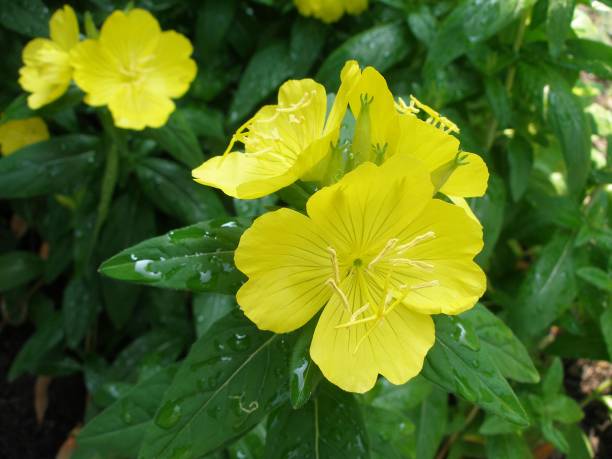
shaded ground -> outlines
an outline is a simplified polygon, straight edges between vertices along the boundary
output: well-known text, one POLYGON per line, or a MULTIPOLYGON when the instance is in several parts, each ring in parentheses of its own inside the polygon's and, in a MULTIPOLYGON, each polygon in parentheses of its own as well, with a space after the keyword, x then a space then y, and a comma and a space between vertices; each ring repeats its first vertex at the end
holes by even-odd
POLYGON ((34 389, 36 378, 31 376, 22 376, 12 383, 7 383, 6 377, 11 362, 21 346, 28 338, 32 330, 28 327, 4 327, 0 332, 0 459, 54 459, 60 447, 70 432, 83 419, 85 400, 85 388, 81 376, 72 376, 52 380, 48 388, 48 406, 42 423, 38 426, 34 406, 34 389))

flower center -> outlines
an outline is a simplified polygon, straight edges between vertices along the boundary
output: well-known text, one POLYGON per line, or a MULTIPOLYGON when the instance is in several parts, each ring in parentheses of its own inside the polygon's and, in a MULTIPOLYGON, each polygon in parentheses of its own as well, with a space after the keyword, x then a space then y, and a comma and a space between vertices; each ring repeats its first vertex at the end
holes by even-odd
POLYGON ((406 266, 422 271, 430 272, 434 270, 434 265, 428 261, 408 258, 402 255, 410 249, 436 237, 435 232, 429 231, 415 237, 406 243, 400 244, 399 239, 395 238, 390 239, 376 256, 366 265, 362 257, 354 258, 350 268, 342 280, 338 255, 334 247, 327 247, 333 271, 333 277, 327 280, 326 284, 333 290, 333 294, 337 295, 350 318, 347 322, 337 325, 337 329, 352 327, 362 324, 366 324, 366 331, 356 345, 354 353, 358 350, 361 344, 384 319, 413 291, 438 286, 440 282, 436 279, 411 285, 401 284, 392 287, 393 276, 401 269, 405 271, 406 266), (361 284, 370 300, 363 305, 353 304, 350 298, 344 291, 342 285, 344 280, 352 276, 356 276, 355 281, 361 284), (376 301, 371 296, 370 291, 381 292, 380 300, 376 301), (379 281, 382 276, 385 282, 379 281))

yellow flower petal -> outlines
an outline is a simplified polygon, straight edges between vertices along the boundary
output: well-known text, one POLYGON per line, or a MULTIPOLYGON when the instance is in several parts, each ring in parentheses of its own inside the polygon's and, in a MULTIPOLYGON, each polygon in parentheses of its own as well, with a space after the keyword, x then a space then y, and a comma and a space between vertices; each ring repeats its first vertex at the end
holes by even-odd
MULTIPOLYGON (((324 309, 316 328, 310 350, 311 356, 326 378, 345 391, 364 393, 373 387, 379 374, 383 374, 392 384, 402 384, 420 372, 426 355, 435 340, 434 326, 431 317, 411 311, 401 304, 381 319, 365 322, 348 327, 336 328, 350 321, 352 310, 350 314, 336 295, 334 296, 324 309)), ((363 305, 381 302, 381 291, 370 291, 357 281, 356 276, 348 279, 342 286, 352 305, 363 305)), ((372 312, 367 309, 360 317, 370 317, 372 312)))
POLYGON ((120 75, 116 70, 117 66, 117 60, 101 45, 99 41, 90 39, 82 42, 74 48, 71 54, 71 58, 74 68, 74 79, 76 84, 86 93, 85 102, 92 106, 100 106, 107 105, 119 90, 123 82, 120 75))
POLYGON ((183 96, 187 91, 197 72, 197 67, 195 61, 190 58, 193 48, 189 40, 184 36, 173 31, 170 31, 162 33, 154 53, 156 57, 151 63, 149 67, 150 72, 147 79, 147 85, 150 91, 168 96, 172 98, 177 98, 183 96))
POLYGON ((147 127, 157 128, 162 126, 167 122, 168 118, 175 108, 175 106, 172 100, 162 95, 154 93, 143 87, 128 85, 123 85, 113 96, 108 105, 113 117, 115 125, 119 127, 128 129, 141 130, 147 127))
POLYGON ((417 158, 425 164, 430 171, 433 171, 440 166, 450 161, 454 160, 459 150, 459 140, 453 136, 418 118, 410 114, 404 114, 399 117, 399 135, 395 149, 390 151, 391 154, 396 153, 411 155, 417 158))
POLYGON ((307 16, 312 16, 321 20, 327 23, 332 23, 338 20, 346 13, 354 15, 362 13, 368 7, 368 0, 293 0, 300 14, 307 16))
POLYGON ((367 67, 362 73, 358 83, 355 86, 351 92, 350 99, 350 108, 356 120, 361 115, 362 97, 369 97, 372 101, 368 105, 370 129, 371 133, 369 141, 369 149, 377 145, 381 148, 393 140, 391 137, 396 135, 398 118, 392 93, 390 91, 384 78, 378 71, 371 67, 367 67))
MULTIPOLYGON (((397 290, 405 293, 404 304, 414 311, 425 314, 458 314, 472 307, 486 290, 486 278, 484 272, 472 259, 483 249, 482 228, 478 222, 468 216, 463 209, 436 199, 431 201, 419 216, 397 235, 398 241, 396 247, 408 246, 400 253, 391 253, 380 262, 380 270, 392 272, 391 283, 397 290)), ((382 283, 384 278, 383 274, 378 274, 378 281, 382 283)))
POLYGON ((37 38, 29 42, 25 47, 22 54, 24 65, 20 70, 19 83, 24 90, 31 93, 28 99, 29 108, 36 109, 57 99, 64 94, 70 83, 72 72, 69 62, 69 55, 58 45, 49 39, 37 38))
POLYGON ((264 107, 258 111, 256 115, 234 134, 227 150, 230 150, 238 140, 244 144, 244 153, 235 152, 210 159, 193 171, 193 178, 200 183, 220 188, 227 194, 242 199, 250 199, 264 196, 292 183, 304 175, 325 157, 338 131, 324 132, 327 102, 324 87, 310 79, 303 80, 291 80, 283 84, 279 90, 278 104, 264 107))
POLYGON ((172 98, 180 97, 187 91, 196 74, 196 64, 190 57, 193 50, 189 40, 174 31, 162 32, 156 19, 146 10, 136 8, 127 12, 117 11, 110 15, 103 25, 98 39, 85 41, 77 45, 71 53, 71 62, 74 67, 74 81, 86 93, 85 102, 93 106, 108 106, 118 127, 139 130, 149 127, 157 128, 164 125, 175 108, 172 98))
POLYGON ((308 214, 316 224, 322 234, 331 241, 341 257, 349 262, 356 258, 370 259, 379 252, 388 240, 392 238, 421 212, 433 194, 433 188, 427 171, 420 163, 409 157, 399 155, 390 159, 381 168, 366 162, 348 174, 337 184, 324 188, 313 195, 307 203, 308 214))
POLYGON ((57 10, 51 17, 49 25, 51 39, 62 48, 66 52, 70 51, 79 41, 79 28, 77 18, 75 12, 69 5, 65 5, 62 9, 57 10))
POLYGON ((100 31, 99 39, 100 45, 116 58, 127 73, 134 71, 137 64, 141 64, 143 60, 148 60, 153 53, 157 46, 161 35, 161 30, 155 17, 146 10, 135 8, 126 13, 122 11, 114 11, 105 21, 100 31))
POLYGON ((4 157, 26 146, 49 139, 49 134, 47 126, 43 119, 36 117, 26 119, 10 121, 0 125, 0 152, 4 157))
POLYGON ((312 222, 305 216, 293 210, 283 209, 260 216, 243 235, 235 255, 236 266, 250 277, 237 293, 237 300, 242 310, 261 329, 282 333, 291 331, 305 324, 331 296, 331 290, 325 282, 334 275, 326 242, 317 233, 312 222))
POLYGON ((462 164, 456 168, 441 188, 440 191, 445 194, 449 195, 465 197, 474 197, 483 196, 486 192, 489 174, 487 166, 480 156, 472 153, 462 153, 460 155, 462 164))

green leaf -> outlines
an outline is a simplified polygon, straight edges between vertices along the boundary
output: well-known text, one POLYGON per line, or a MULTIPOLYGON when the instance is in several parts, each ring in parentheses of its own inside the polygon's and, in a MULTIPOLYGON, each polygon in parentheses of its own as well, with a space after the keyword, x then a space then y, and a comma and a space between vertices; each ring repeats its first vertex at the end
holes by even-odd
POLYGON ((193 315, 195 320, 196 330, 196 334, 198 338, 204 335, 215 323, 237 307, 235 296, 231 294, 224 294, 207 292, 194 295, 193 304, 193 315))
POLYGON ((571 23, 576 0, 548 0, 548 10, 546 24, 548 42, 550 55, 554 57, 559 57, 564 47, 565 41, 571 29, 571 23))
POLYGON ((195 31, 195 52, 204 60, 214 54, 222 46, 223 40, 229 30, 235 14, 237 3, 235 0, 231 0, 220 2, 217 0, 206 0, 199 6, 195 31))
POLYGON ((260 331, 238 311, 226 316, 215 324, 192 347, 167 391, 155 416, 154 423, 148 428, 139 458, 181 457, 199 457, 211 452, 246 432, 259 422, 268 414, 287 400, 286 376, 288 368, 289 337, 260 331))
POLYGON ((448 394, 444 391, 434 387, 431 392, 418 408, 418 417, 415 422, 416 426, 416 457, 420 459, 433 459, 444 435, 446 430, 448 411, 448 394))
POLYGON ((566 438, 561 431, 556 428, 551 420, 543 420, 541 426, 541 430, 544 438, 551 442, 560 452, 567 453, 569 450, 569 445, 566 438))
POLYGON ((577 270, 576 274, 582 279, 595 286, 605 291, 612 292, 612 280, 611 276, 602 270, 598 268, 594 267, 584 267, 577 270))
POLYGON ((496 435, 487 437, 485 446, 486 448, 486 457, 489 459, 528 459, 533 457, 526 441, 521 434, 506 434, 504 435, 496 435))
POLYGON ((545 397, 545 402, 541 406, 540 413, 542 417, 549 418, 562 423, 570 424, 579 422, 584 416, 584 414, 579 404, 571 398, 562 394, 557 394, 551 397, 545 397))
POLYGON ((517 433, 523 430, 515 424, 511 423, 505 419, 497 415, 487 413, 484 421, 479 429, 479 433, 486 435, 493 435, 508 434, 517 433))
POLYGON ((177 370, 176 366, 170 366, 133 387, 129 392, 87 423, 76 439, 79 447, 95 449, 97 452, 114 457, 136 457, 140 448, 147 427, 152 424, 152 420, 165 391, 170 384, 177 370))
POLYGON ((0 8, 0 24, 8 29, 29 37, 47 37, 49 33, 48 26, 48 22, 50 14, 49 10, 41 0, 21 0, 17 2, 3 2, 2 8, 0 8))
POLYGON ((290 78, 298 78, 306 75, 320 51, 324 43, 326 35, 326 28, 317 21, 311 19, 299 18, 292 27, 290 42, 285 39, 280 39, 273 41, 255 52, 244 71, 237 90, 232 101, 229 113, 229 123, 236 123, 254 110, 262 101, 273 93, 281 83, 290 78))
POLYGON ((0 189, 0 199, 24 198, 37 196, 64 190, 80 180, 94 167, 96 159, 95 149, 98 142, 97 138, 90 136, 77 134, 54 137, 47 141, 37 143, 25 147, 0 160, 0 181, 3 185, 0 189))
POLYGON ((226 214, 220 199, 212 189, 197 183, 191 178, 191 173, 183 167, 173 162, 157 158, 146 158, 138 164, 136 170, 142 190, 159 209, 186 224, 193 223, 222 216, 226 214))
POLYGON ((316 81, 320 82, 330 91, 336 91, 340 83, 340 73, 346 61, 354 58, 363 66, 373 66, 380 72, 384 72, 408 55, 409 47, 404 26, 400 24, 387 24, 372 28, 351 37, 331 53, 322 64, 316 76, 316 81))
POLYGON ((608 306, 602 314, 600 318, 600 323, 602 332, 606 345, 608 353, 609 360, 612 360, 612 307, 608 306))
POLYGON ((0 255, 0 293, 24 285, 40 276, 43 271, 44 264, 43 260, 34 253, 23 251, 15 251, 5 253, 0 255))
POLYGON ((476 259, 479 264, 484 267, 488 266, 489 262, 498 239, 501 232, 505 208, 506 192, 504 185, 503 180, 495 174, 490 174, 488 188, 486 194, 481 198, 473 199, 470 204, 476 216, 477 216, 484 228, 484 248, 476 259))
POLYGON ((536 0, 491 0, 484 2, 477 0, 467 0, 453 10, 442 22, 428 51, 425 67, 426 74, 432 74, 466 52, 477 43, 487 39, 519 17, 522 11, 534 4, 536 0))
POLYGON ((503 376, 523 383, 536 383, 540 380, 539 375, 526 349, 506 324, 494 314, 481 304, 477 305, 461 315, 473 328, 480 339, 481 344, 486 350, 503 376))
POLYGON ((323 458, 346 459, 369 458, 368 442, 363 419, 358 405, 353 395, 342 391, 326 382, 320 385, 315 398, 298 411, 287 405, 272 415, 268 424, 268 432, 264 457, 268 459, 294 458, 323 458))
POLYGON ((62 313, 63 325, 67 343, 69 347, 75 348, 86 335, 101 308, 97 287, 92 280, 79 276, 71 279, 66 287, 64 291, 62 305, 62 313))
POLYGON ((487 99, 500 128, 505 128, 511 126, 512 110, 511 103, 504 85, 498 77, 487 77, 485 80, 485 88, 487 99))
POLYGON ((177 160, 192 169, 201 164, 205 160, 197 138, 179 108, 170 117, 166 124, 160 128, 148 129, 144 133, 157 142, 161 148, 165 150, 177 160))
POLYGON ((566 42, 566 52, 560 56, 560 64, 573 70, 583 70, 594 74, 601 78, 608 80, 612 78, 612 47, 602 42, 583 39, 571 39, 566 42))
POLYGON ((318 315, 302 329, 291 354, 289 373, 290 381, 290 401, 293 408, 297 409, 301 407, 310 400, 310 398, 322 378, 322 374, 318 367, 312 360, 309 353, 311 341, 318 318, 318 315))
POLYGON ((520 337, 534 337, 549 326, 566 308, 570 306, 576 294, 576 290, 572 259, 573 237, 557 233, 547 244, 543 249, 538 259, 529 270, 526 278, 521 285, 516 296, 513 307, 509 311, 509 323, 520 337))
POLYGON ((461 396, 471 402, 475 403, 485 409, 521 426, 528 425, 527 415, 512 389, 495 366, 486 349, 480 347, 480 343, 477 335, 470 324, 458 317, 448 316, 436 316, 436 344, 429 352, 422 373, 425 378, 449 391, 461 396))
MULTIPOLYGON (((103 259, 107 258, 137 242, 155 235, 155 216, 152 208, 140 193, 126 193, 114 200, 101 234, 98 252, 103 259)), ((140 287, 106 278, 103 278, 101 284, 105 309, 116 328, 120 328, 128 321, 135 306, 141 291, 140 287)))
POLYGON ((509 184, 512 197, 515 202, 519 201, 527 189, 533 164, 533 152, 530 144, 523 138, 517 136, 511 140, 508 146, 508 155, 507 155, 509 166, 509 184))
POLYGON ((570 457, 572 459, 592 459, 594 456, 591 445, 587 436, 580 426, 575 424, 570 424, 561 426, 561 430, 569 445, 570 457))
POLYGON ((61 322, 61 315, 53 311, 51 315, 42 320, 40 325, 36 331, 22 347, 12 363, 8 375, 8 380, 13 381, 22 374, 26 372, 34 373, 39 366, 43 363, 52 349, 59 344, 63 336, 63 330, 61 322))
POLYGON ((245 200, 234 198, 233 202, 236 213, 239 217, 255 218, 270 210, 274 209, 279 197, 275 195, 270 195, 257 199, 245 200))
POLYGON ((557 357, 553 359, 553 360, 542 380, 541 386, 541 390, 542 394, 547 395, 551 395, 559 393, 562 387, 563 379, 563 367, 560 359, 557 357))
POLYGON ((165 235, 150 239, 124 250, 103 263, 100 268, 101 273, 112 278, 167 288, 198 291, 212 291, 222 293, 234 293, 244 278, 233 265, 233 254, 240 236, 249 222, 242 219, 233 220, 214 220, 171 231, 165 235))
POLYGON ((547 99, 544 103, 548 103, 547 120, 552 130, 560 142, 566 165, 568 188, 573 195, 580 197, 585 187, 590 167, 591 133, 589 124, 579 99, 572 93, 572 89, 567 83, 556 71, 548 70, 544 83, 548 86, 547 99))

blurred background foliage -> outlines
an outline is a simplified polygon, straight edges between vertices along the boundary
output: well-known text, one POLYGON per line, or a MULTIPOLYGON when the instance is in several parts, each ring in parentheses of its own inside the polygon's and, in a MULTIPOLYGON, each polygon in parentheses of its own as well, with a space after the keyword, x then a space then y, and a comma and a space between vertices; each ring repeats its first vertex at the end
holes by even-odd
MULTIPOLYGON (((104 133, 94 110, 81 103, 82 94, 74 86, 61 99, 35 113, 48 123, 51 138, 0 160, 0 291, 2 306, 1 341, 16 327, 32 334, 12 359, 6 379, 20 383, 26 374, 52 376, 82 375, 88 396, 83 419, 86 425, 73 458, 157 457, 274 458, 286 457, 461 458, 594 457, 611 457, 609 381, 612 346, 611 169, 608 160, 611 144, 612 11, 610 1, 538 0, 469 0, 461 1, 371 0, 367 12, 329 25, 299 16, 289 0, 147 0, 129 3, 152 11, 165 29, 175 29, 192 39, 199 75, 164 128, 139 132, 121 131, 117 140, 104 133), (230 134, 261 105, 272 100, 279 85, 289 78, 313 77, 334 93, 344 61, 354 58, 383 72, 395 96, 414 95, 460 125, 462 149, 483 155, 491 173, 487 195, 470 203, 484 226, 485 248, 477 259, 488 275, 488 290, 480 306, 456 319, 477 345, 469 349, 435 347, 422 375, 400 388, 381 380, 373 391, 355 398, 313 378, 300 386, 296 374, 307 359, 303 337, 282 337, 256 357, 257 364, 238 377, 252 386, 237 386, 202 416, 194 415, 189 428, 199 440, 172 440, 175 449, 157 450, 156 441, 172 433, 174 406, 160 403, 189 347, 200 337, 185 362, 196 357, 199 345, 229 336, 251 336, 249 344, 234 342, 235 351, 247 351, 264 339, 227 312, 236 308, 232 293, 242 278, 223 257, 184 264, 185 257, 223 247, 231 249, 248 220, 292 198, 283 193, 255 201, 233 200, 191 181, 190 169, 225 149, 230 134), (116 166, 118 178, 105 219, 100 217, 106 149, 116 140, 126 147, 116 166), (251 415, 248 395, 267 384, 258 372, 271 365, 284 375, 261 396, 270 402, 251 415), (495 384, 509 384, 486 373, 492 368, 511 380, 510 401, 498 398, 495 384), (137 283, 121 282, 98 274, 100 264, 128 247, 167 232, 112 259, 105 273, 137 283), (155 251, 172 259, 152 270, 136 262, 155 251), (283 374, 281 356, 286 354, 293 376, 283 374), (513 409, 529 426, 509 422, 513 409), (179 289, 166 291, 140 283, 179 289), (435 368, 435 358, 449 366, 435 368)), ((0 76, 0 124, 33 116, 17 83, 22 48, 31 37, 46 36, 49 16, 62 2, 36 0, 0 1, 0 76)), ((98 26, 115 9, 128 6, 123 1, 85 0, 71 3, 78 13, 89 12, 98 26)), ((203 382, 218 391, 226 389, 222 373, 203 382)), ((436 326, 452 341, 454 324, 440 320, 436 326)), ((208 407, 214 397, 208 395, 197 409, 208 407)), ((177 377, 189 379, 182 364, 177 377)))

